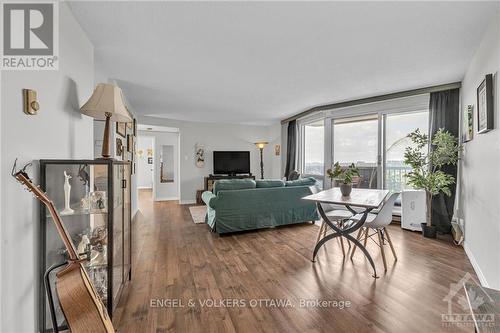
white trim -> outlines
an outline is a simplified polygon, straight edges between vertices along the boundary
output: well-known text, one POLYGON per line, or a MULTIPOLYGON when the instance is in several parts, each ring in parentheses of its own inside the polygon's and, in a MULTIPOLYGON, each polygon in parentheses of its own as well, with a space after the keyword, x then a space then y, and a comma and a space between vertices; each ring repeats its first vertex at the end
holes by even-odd
POLYGON ((151 186, 138 186, 137 189, 142 190, 147 190, 145 189, 151 190, 154 188, 151 186))
POLYGON ((158 197, 153 201, 175 201, 180 199, 177 197, 158 197))
POLYGON ((192 204, 196 204, 196 200, 181 200, 180 199, 179 204, 183 205, 192 204))
POLYGON ((478 278, 482 286, 485 287, 489 288, 489 285, 483 273, 480 268, 480 267, 475 258, 471 250, 467 244, 464 240, 463 247, 468 258, 471 263, 478 278))
POLYGON ((179 128, 170 127, 154 125, 138 124, 137 126, 137 130, 140 131, 147 133, 150 132, 166 132, 177 133, 179 132, 179 128))

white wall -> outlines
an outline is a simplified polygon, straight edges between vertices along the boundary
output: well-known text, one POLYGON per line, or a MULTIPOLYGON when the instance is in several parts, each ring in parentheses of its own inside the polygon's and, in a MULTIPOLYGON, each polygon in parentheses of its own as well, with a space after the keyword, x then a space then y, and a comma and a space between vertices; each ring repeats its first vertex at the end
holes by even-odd
POLYGON ((460 164, 461 172, 461 186, 458 204, 458 216, 464 219, 465 227, 465 248, 483 284, 500 290, 500 175, 498 168, 500 160, 500 84, 498 75, 500 67, 500 2, 497 6, 496 19, 491 24, 485 33, 479 48, 469 66, 462 83, 461 94, 461 106, 462 110, 469 104, 474 104, 474 136, 473 140, 465 144, 463 158, 460 164), (494 87, 495 129, 485 134, 477 134, 477 113, 476 90, 485 75, 491 73, 495 74, 494 87))
MULTIPOLYGON (((66 3, 60 3, 59 13, 60 23, 60 62, 58 71, 8 71, 2 73, 1 84, 1 182, 1 261, 2 265, 1 296, 1 332, 33 332, 37 330, 38 264, 39 252, 37 246, 39 228, 38 203, 9 175, 14 159, 18 156, 20 164, 43 158, 80 159, 93 157, 92 119, 79 113, 79 106, 83 104, 91 94, 94 86, 93 67, 93 47, 67 7, 66 3), (38 116, 26 116, 22 110, 22 88, 30 88, 37 91, 41 108, 38 116)), ((29 171, 35 181, 38 181, 38 166, 29 171)))
POLYGON ((142 156, 137 156, 137 184, 138 188, 153 188, 153 172, 154 164, 148 164, 148 157, 147 153, 148 149, 154 150, 154 137, 146 135, 142 135, 140 131, 138 134, 137 149, 138 152, 142 150, 143 152, 142 156))
POLYGON ((168 126, 178 128, 180 132, 180 151, 181 203, 195 203, 196 191, 204 187, 204 178, 213 172, 213 165, 212 154, 214 150, 237 150, 250 151, 251 161, 251 172, 258 178, 260 177, 259 152, 253 143, 262 140, 270 143, 264 150, 264 178, 280 178, 280 156, 275 156, 274 151, 275 144, 280 144, 281 128, 279 124, 271 126, 260 126, 191 122, 149 117, 139 117, 139 124, 168 126), (196 142, 205 146, 205 168, 199 168, 195 167, 195 148, 196 142))

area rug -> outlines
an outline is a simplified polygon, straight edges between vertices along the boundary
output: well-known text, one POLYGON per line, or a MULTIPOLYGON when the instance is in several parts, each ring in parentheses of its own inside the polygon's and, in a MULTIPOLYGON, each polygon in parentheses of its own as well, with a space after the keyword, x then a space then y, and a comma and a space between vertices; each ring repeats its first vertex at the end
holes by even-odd
POLYGON ((195 224, 198 224, 205 223, 206 207, 207 206, 191 206, 189 208, 192 219, 195 224))

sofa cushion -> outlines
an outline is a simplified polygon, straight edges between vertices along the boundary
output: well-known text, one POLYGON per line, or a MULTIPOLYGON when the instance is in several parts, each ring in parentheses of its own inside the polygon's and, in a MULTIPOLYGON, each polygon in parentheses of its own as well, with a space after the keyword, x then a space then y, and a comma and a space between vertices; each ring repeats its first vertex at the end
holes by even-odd
POLYGON ((259 188, 263 188, 280 187, 284 187, 285 185, 284 181, 277 179, 266 179, 262 180, 256 180, 256 187, 259 188))
POLYGON ((223 180, 219 180, 215 181, 213 189, 213 192, 216 196, 219 191, 226 190, 232 190, 251 189, 256 188, 256 183, 254 180, 250 179, 227 179, 223 180))
POLYGON ((312 177, 306 177, 308 178, 303 178, 291 181, 286 181, 285 186, 289 187, 292 186, 312 186, 316 184, 316 179, 312 177))

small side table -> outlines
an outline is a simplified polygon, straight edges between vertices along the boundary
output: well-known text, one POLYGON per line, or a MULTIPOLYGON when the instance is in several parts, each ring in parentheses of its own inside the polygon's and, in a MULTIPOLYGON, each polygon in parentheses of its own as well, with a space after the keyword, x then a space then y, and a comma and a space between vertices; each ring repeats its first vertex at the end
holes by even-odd
POLYGON ((196 204, 201 205, 205 204, 204 203, 202 199, 202 192, 203 194, 204 190, 197 190, 196 195, 196 204))

